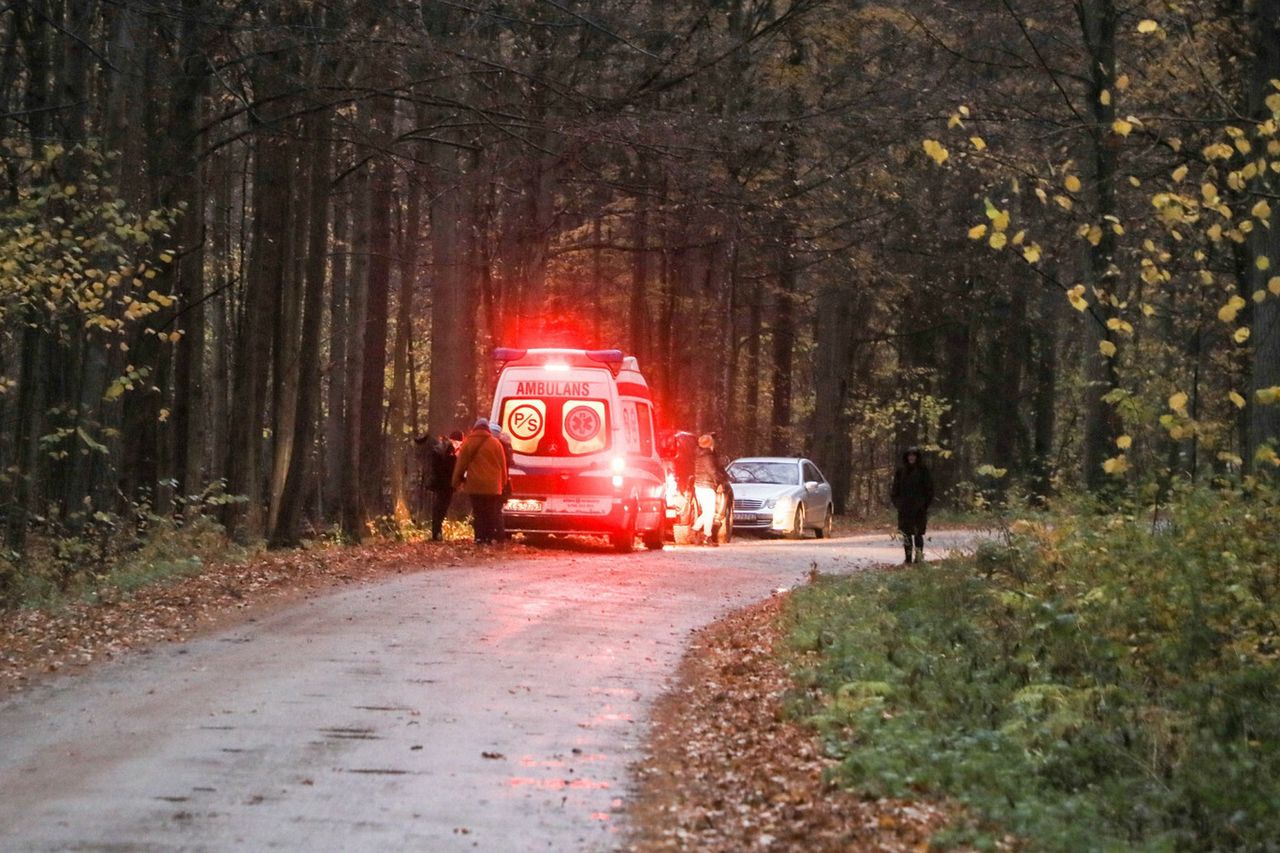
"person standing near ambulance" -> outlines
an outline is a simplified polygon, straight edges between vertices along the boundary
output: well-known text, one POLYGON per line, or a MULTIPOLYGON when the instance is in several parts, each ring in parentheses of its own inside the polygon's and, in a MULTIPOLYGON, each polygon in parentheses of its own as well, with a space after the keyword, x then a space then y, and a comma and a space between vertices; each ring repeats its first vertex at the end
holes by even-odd
POLYGON ((716 456, 714 438, 711 434, 704 434, 699 437, 694 467, 694 490, 699 512, 693 527, 693 534, 702 533, 701 543, 713 546, 718 544, 713 534, 718 492, 727 478, 716 456))
POLYGON ((505 451, 500 440, 492 435, 487 418, 479 418, 459 449, 453 472, 452 483, 455 490, 460 488, 469 495, 472 504, 476 544, 489 544, 500 540, 503 495, 509 475, 505 451))

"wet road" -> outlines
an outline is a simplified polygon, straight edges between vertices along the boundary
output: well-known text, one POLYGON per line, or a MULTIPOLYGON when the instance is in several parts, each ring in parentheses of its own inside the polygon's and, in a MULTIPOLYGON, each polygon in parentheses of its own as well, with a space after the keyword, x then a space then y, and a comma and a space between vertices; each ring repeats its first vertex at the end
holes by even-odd
MULTIPOLYGON (((846 572, 902 558, 898 546, 884 536, 796 542, 748 540, 716 549, 683 548, 627 555, 578 550, 478 566, 435 570, 334 593, 271 613, 237 628, 100 666, 84 676, 53 681, 0 703, 0 850, 606 850, 617 846, 629 789, 628 765, 640 757, 648 709, 673 676, 690 631, 729 611, 801 582, 814 563, 824 573, 846 572)), ((939 535, 929 545, 930 556, 969 538, 939 535)))

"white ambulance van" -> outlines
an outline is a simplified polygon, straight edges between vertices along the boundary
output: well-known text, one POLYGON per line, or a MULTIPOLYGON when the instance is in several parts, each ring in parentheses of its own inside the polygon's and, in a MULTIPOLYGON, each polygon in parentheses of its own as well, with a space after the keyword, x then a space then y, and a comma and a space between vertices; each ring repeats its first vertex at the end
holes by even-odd
POLYGON ((620 552, 630 551, 638 535, 649 549, 661 549, 665 535, 664 478, 655 435, 653 400, 635 359, 617 350, 533 349, 497 348, 493 354, 499 368, 491 417, 511 438, 515 461, 511 470, 512 494, 503 507, 504 521, 508 532, 606 535, 620 552))

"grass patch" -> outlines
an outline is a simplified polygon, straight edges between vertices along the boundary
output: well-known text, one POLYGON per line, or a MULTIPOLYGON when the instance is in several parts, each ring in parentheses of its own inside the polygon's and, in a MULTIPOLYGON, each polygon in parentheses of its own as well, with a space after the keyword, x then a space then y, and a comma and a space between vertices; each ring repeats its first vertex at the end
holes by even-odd
POLYGON ((973 820, 937 840, 987 847, 1011 832, 1041 850, 1273 849, 1280 832, 1280 580, 1280 501, 1274 491, 1195 492, 1179 495, 1158 526, 1148 515, 1102 514, 1087 506, 1059 510, 1052 523, 1015 523, 1005 541, 984 546, 974 558, 844 578, 826 578, 794 595, 788 626, 799 680, 807 690, 793 708, 818 727, 839 764, 835 773, 841 786, 872 796, 948 796, 965 804, 973 820))
POLYGON ((79 535, 32 535, 29 550, 21 560, 0 557, 0 575, 7 575, 5 604, 11 607, 56 610, 70 602, 108 600, 132 593, 148 585, 166 582, 200 573, 213 560, 232 560, 247 556, 247 551, 231 544, 219 523, 204 515, 184 521, 142 513, 128 523, 102 514, 79 535))

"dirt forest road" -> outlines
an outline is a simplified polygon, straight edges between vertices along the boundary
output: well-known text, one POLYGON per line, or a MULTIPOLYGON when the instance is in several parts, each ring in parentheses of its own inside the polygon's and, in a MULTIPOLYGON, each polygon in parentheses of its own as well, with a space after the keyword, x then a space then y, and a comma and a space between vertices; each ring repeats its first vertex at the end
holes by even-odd
MULTIPOLYGON (((747 540, 716 549, 681 548, 621 555, 587 548, 406 575, 291 605, 231 630, 129 656, 76 677, 56 679, 0 703, 0 848, 4 850, 608 850, 619 846, 629 790, 628 766, 641 756, 648 709, 674 674, 690 630, 803 580, 813 564, 824 573, 848 572, 902 557, 886 535, 799 542, 747 540)), ((934 535, 930 557, 969 540, 968 535, 934 535)))

